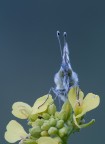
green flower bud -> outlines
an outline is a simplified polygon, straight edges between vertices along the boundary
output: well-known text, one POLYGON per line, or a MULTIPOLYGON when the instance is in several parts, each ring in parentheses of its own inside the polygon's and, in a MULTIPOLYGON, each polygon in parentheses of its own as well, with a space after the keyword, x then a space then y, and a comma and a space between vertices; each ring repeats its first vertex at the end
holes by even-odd
POLYGON ((59 118, 59 113, 61 112, 55 112, 55 118, 59 118))
POLYGON ((35 126, 29 130, 30 134, 34 137, 38 138, 40 136, 41 130, 40 126, 35 126))
POLYGON ((50 106, 49 104, 48 111, 48 112, 50 115, 54 115, 56 111, 56 107, 55 104, 51 104, 50 106))
POLYGON ((30 139, 31 139, 35 141, 39 138, 34 137, 31 135, 30 134, 30 139))
POLYGON ((65 111, 70 112, 70 108, 71 110, 72 108, 68 99, 67 99, 63 105, 62 108, 62 110, 67 110, 65 111))
POLYGON ((55 126, 56 124, 56 119, 52 118, 51 117, 49 121, 50 125, 51 126, 55 126))
POLYGON ((32 123, 33 128, 35 126, 42 126, 44 122, 44 119, 37 119, 36 121, 32 123))
POLYGON ((41 136, 48 136, 48 131, 42 131, 41 134, 41 136))
POLYGON ((42 130, 47 130, 51 127, 50 126, 49 122, 44 122, 42 126, 41 127, 42 130))
POLYGON ((66 111, 62 110, 58 115, 58 118, 65 121, 67 120, 67 115, 68 115, 66 111))
POLYGON ((38 115, 36 114, 32 115, 30 115, 29 120, 33 122, 34 121, 38 118, 38 115))
POLYGON ((69 118, 66 123, 67 123, 68 126, 71 126, 72 124, 71 120, 69 118))
POLYGON ((37 144, 35 140, 30 139, 26 139, 22 144, 37 144))
POLYGON ((67 116, 67 119, 69 117, 72 111, 72 108, 70 104, 69 100, 65 100, 67 101, 63 104, 62 109, 62 110, 66 112, 67 116))
POLYGON ((43 113, 42 116, 45 120, 48 120, 50 117, 51 116, 47 113, 43 113))
POLYGON ((57 136, 57 137, 52 138, 59 144, 62 144, 62 142, 61 138, 57 136))
POLYGON ((51 115, 50 118, 55 118, 55 116, 53 115, 51 115))
POLYGON ((58 119, 60 118, 56 118, 56 121, 60 120, 58 119))
POLYGON ((66 127, 64 127, 60 129, 59 132, 59 136, 62 137, 66 136, 68 133, 68 128, 66 127))
POLYGON ((48 130, 48 134, 51 135, 56 135, 58 131, 57 128, 53 127, 52 127, 48 130))
POLYGON ((49 123, 49 120, 44 120, 44 123, 49 123))
POLYGON ((27 121, 29 122, 26 124, 31 125, 35 122, 29 121, 27 121))
POLYGON ((56 127, 59 129, 63 127, 64 125, 64 121, 63 120, 59 120, 58 122, 57 120, 57 124, 56 127))

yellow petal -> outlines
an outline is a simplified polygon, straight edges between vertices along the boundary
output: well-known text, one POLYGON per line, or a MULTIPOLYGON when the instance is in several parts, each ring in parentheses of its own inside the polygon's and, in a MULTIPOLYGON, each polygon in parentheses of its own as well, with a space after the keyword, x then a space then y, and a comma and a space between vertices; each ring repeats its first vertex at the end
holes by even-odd
POLYGON ((31 113, 32 109, 31 106, 30 106, 27 104, 23 102, 17 102, 13 104, 12 109, 12 114, 16 117, 22 119, 27 119, 31 113))
POLYGON ((76 119, 75 115, 73 115, 73 119, 75 124, 79 129, 88 127, 94 124, 95 123, 95 119, 93 119, 89 122, 85 124, 79 125, 76 119))
POLYGON ((7 141, 11 143, 14 143, 18 141, 19 140, 26 138, 27 134, 28 135, 25 131, 23 127, 16 121, 15 120, 11 120, 8 124, 6 128, 8 130, 5 132, 5 136, 4 136, 6 140, 7 141))
POLYGON ((73 113, 73 118, 75 125, 79 128, 81 128, 79 124, 77 122, 75 115, 73 113))
POLYGON ((37 140, 38 142, 38 144, 58 144, 58 142, 52 138, 50 137, 41 137, 37 140))
POLYGON ((87 113, 87 112, 92 110, 93 109, 94 109, 99 105, 100 101, 100 100, 99 96, 92 93, 91 93, 87 94, 87 95, 84 99, 82 109, 82 113, 76 116, 76 118, 78 118, 82 116, 87 113))
POLYGON ((68 99, 67 99, 63 105, 61 111, 65 111, 67 115, 67 117, 69 117, 72 111, 72 108, 68 99))
POLYGON ((33 111, 32 111, 32 114, 37 114, 46 111, 48 106, 53 102, 52 96, 50 94, 49 97, 48 97, 48 95, 46 95, 39 98, 38 98, 34 104, 34 105, 32 109, 33 111), (47 99, 48 98, 48 99, 47 99))
MULTIPOLYGON (((75 109, 75 105, 77 101, 77 91, 76 93, 77 87, 72 87, 69 92, 68 95, 69 102, 70 102, 73 109, 74 110, 75 109)), ((82 100, 84 96, 84 94, 79 88, 79 99, 82 100)))

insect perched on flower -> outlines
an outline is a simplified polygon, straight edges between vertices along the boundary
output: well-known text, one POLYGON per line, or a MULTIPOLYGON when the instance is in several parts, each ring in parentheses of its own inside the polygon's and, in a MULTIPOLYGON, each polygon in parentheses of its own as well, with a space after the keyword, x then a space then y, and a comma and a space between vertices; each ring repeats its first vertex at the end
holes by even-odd
POLYGON ((67 34, 65 31, 63 35, 64 37, 64 45, 63 52, 62 52, 60 40, 59 35, 60 37, 60 33, 61 32, 57 31, 57 37, 59 42, 61 53, 62 61, 60 69, 55 75, 54 78, 55 86, 56 87, 52 89, 56 96, 57 96, 63 101, 65 101, 67 97, 68 91, 69 91, 71 87, 76 86, 78 86, 78 77, 77 75, 73 70, 71 66, 69 56, 69 52, 68 45, 66 40, 67 34))
POLYGON ((62 51, 62 49, 60 39, 60 33, 61 32, 57 31, 57 36, 59 43, 61 55, 62 61, 59 71, 55 74, 54 79, 55 87, 52 87, 49 92, 48 96, 45 102, 38 107, 40 107, 46 102, 48 98, 51 91, 54 91, 52 92, 56 95, 55 100, 57 96, 59 98, 59 102, 61 99, 64 103, 67 98, 67 95, 71 87, 77 87, 77 101, 79 98, 78 91, 79 93, 78 84, 78 77, 77 75, 73 70, 71 66, 69 55, 69 53, 68 44, 66 40, 67 34, 66 32, 63 33, 64 41, 64 46, 62 51))
POLYGON ((12 120, 8 123, 6 127, 6 131, 4 135, 6 141, 10 143, 15 143, 19 141, 19 144, 50 144, 48 143, 55 144, 67 144, 68 138, 70 136, 76 132, 79 132, 80 129, 88 127, 94 124, 95 120, 96 119, 92 119, 89 123, 85 123, 85 115, 90 111, 98 107, 98 106, 100 102, 100 97, 97 95, 92 93, 88 93, 84 98, 84 94, 81 90, 78 85, 78 76, 73 70, 70 63, 68 45, 66 41, 66 37, 67 35, 65 31, 64 34, 64 47, 62 52, 61 44, 59 36, 60 35, 59 31, 57 31, 57 35, 60 47, 62 60, 61 66, 59 70, 55 75, 54 77, 55 87, 51 88, 48 94, 38 98, 34 103, 32 107, 28 104, 24 102, 19 102, 21 101, 15 102, 12 106, 12 114, 16 117, 20 119, 27 119, 28 121, 29 129, 27 133, 22 126, 16 120, 12 120), (56 99, 56 97, 58 97, 63 103, 62 107, 59 106, 60 109, 58 110, 54 100, 56 99), (51 93, 50 95, 51 90, 56 96, 53 100, 51 93))

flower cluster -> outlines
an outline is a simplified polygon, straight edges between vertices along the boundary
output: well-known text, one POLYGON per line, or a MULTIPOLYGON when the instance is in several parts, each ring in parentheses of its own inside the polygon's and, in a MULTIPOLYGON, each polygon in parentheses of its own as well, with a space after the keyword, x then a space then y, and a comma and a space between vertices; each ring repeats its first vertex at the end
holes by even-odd
POLYGON ((99 105, 100 101, 100 97, 92 93, 87 94, 85 98, 83 93, 78 87, 79 91, 78 98, 77 100, 77 93, 76 91, 77 87, 72 87, 69 92, 67 100, 64 103, 60 111, 57 111, 56 105, 55 105, 51 95, 46 95, 41 97, 37 99, 32 107, 27 104, 23 102, 17 102, 13 104, 12 109, 12 114, 16 117, 22 119, 28 119, 28 121, 29 129, 28 134, 24 129, 17 121, 13 120, 11 120, 8 124, 6 128, 7 130, 5 133, 5 139, 10 143, 14 143, 18 141, 19 141, 19 144, 66 144, 67 142, 68 137, 73 133, 80 130, 82 128, 88 127, 88 126, 92 125, 95 121, 94 119, 89 122, 90 123, 85 123, 84 119, 87 112, 95 108, 99 105), (46 100, 47 96, 48 98, 46 102, 46 100))

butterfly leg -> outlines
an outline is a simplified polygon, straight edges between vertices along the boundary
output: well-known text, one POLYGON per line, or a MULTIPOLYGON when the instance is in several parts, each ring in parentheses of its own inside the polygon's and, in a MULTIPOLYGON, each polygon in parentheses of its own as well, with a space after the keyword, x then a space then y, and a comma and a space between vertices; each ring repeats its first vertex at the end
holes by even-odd
POLYGON ((52 88, 53 93, 56 95, 54 99, 54 102, 58 96, 56 91, 55 88, 52 88))

